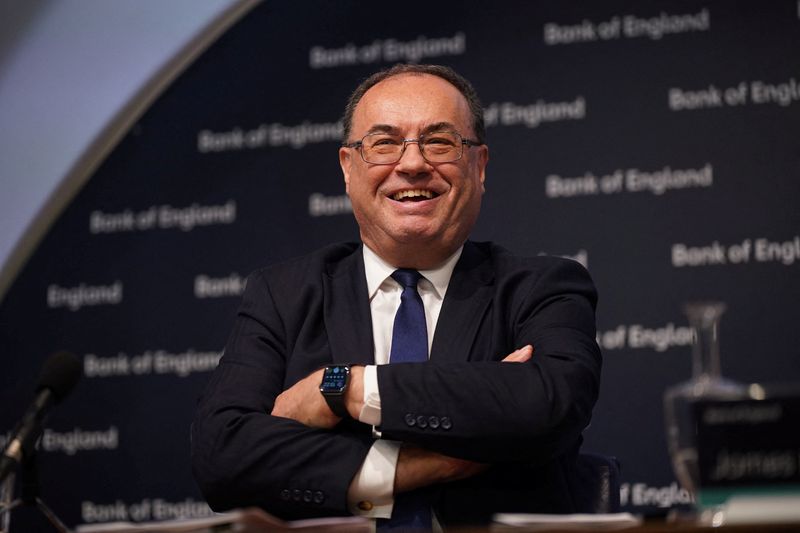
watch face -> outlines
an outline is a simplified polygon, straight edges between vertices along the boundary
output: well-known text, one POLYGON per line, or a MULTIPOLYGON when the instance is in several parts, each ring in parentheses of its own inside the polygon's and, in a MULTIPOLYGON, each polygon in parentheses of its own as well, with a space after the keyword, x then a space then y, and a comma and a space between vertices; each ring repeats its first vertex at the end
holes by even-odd
POLYGON ((338 366, 331 366, 326 368, 323 377, 320 387, 320 391, 324 393, 341 393, 345 389, 349 372, 349 367, 340 365, 338 366))

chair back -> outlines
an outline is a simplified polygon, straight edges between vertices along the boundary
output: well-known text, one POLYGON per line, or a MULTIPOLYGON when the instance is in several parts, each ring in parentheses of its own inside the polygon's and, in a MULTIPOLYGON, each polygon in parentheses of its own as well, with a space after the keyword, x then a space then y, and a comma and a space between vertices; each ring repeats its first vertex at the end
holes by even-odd
POLYGON ((620 512, 620 466, 618 461, 615 457, 583 452, 578 455, 576 466, 578 485, 574 491, 579 513, 609 513, 620 512))

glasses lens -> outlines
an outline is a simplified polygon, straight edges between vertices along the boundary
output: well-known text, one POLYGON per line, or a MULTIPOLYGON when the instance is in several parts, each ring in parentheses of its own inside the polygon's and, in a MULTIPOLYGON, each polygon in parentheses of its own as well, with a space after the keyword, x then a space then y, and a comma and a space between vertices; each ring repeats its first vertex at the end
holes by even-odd
POLYGON ((456 160, 461 157, 462 144, 460 135, 452 132, 435 132, 421 136, 419 142, 424 156, 428 161, 435 162, 448 162, 456 160))
POLYGON ((398 161, 403 150, 403 137, 380 133, 366 135, 362 140, 362 154, 365 161, 376 164, 391 163, 398 161))

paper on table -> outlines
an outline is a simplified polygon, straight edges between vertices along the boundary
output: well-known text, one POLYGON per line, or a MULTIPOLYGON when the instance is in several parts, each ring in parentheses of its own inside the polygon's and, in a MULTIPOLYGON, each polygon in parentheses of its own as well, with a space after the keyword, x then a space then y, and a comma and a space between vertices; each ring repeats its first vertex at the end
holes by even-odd
POLYGON ((499 513, 494 515, 492 529, 493 531, 521 527, 525 527, 526 531, 545 530, 560 530, 581 529, 614 530, 635 527, 641 525, 642 519, 629 513, 589 514, 529 514, 499 513))
POLYGON ((774 494, 772 495, 749 495, 733 496, 722 506, 721 523, 725 525, 731 525, 761 523, 795 523, 800 522, 800 494, 774 494))

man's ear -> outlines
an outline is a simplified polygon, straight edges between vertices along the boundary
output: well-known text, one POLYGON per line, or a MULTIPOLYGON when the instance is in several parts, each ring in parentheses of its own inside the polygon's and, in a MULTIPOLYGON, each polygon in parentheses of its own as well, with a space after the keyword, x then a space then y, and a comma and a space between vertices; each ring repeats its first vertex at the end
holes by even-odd
POLYGON ((344 179, 346 192, 349 194, 350 172, 351 160, 352 154, 352 150, 348 148, 344 147, 339 147, 339 161, 341 169, 342 170, 344 179))
POLYGON ((485 172, 489 159, 489 150, 488 146, 484 144, 478 147, 479 150, 477 163, 479 167, 478 168, 480 178, 481 188, 482 193, 485 192, 485 172))

